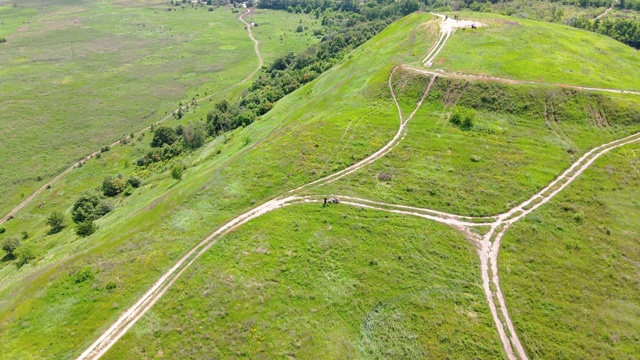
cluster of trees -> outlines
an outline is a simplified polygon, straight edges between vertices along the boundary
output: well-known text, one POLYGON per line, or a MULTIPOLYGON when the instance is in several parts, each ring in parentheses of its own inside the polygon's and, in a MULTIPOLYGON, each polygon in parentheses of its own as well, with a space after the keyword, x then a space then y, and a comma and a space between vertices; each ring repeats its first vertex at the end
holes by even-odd
POLYGON ((225 100, 216 103, 215 108, 207 114, 206 122, 208 134, 214 136, 252 123, 258 117, 267 113, 276 101, 316 78, 325 71, 330 68, 346 54, 372 37, 389 24, 393 19, 369 21, 349 20, 354 19, 350 14, 333 13, 331 17, 326 17, 322 20, 324 25, 335 30, 330 30, 329 34, 325 35, 320 43, 312 46, 302 53, 296 54, 290 53, 275 60, 257 79, 239 101, 232 103, 225 100))
POLYGON ((258 3, 258 7, 279 10, 284 10, 293 13, 313 13, 317 19, 323 13, 327 14, 333 12, 349 13, 359 15, 360 19, 374 20, 377 19, 388 19, 398 15, 403 16, 420 9, 420 2, 417 0, 401 0, 397 2, 394 0, 377 0, 362 2, 355 0, 343 0, 339 1, 333 0, 262 0, 258 3))
POLYGON ((452 113, 449 120, 451 124, 463 130, 467 131, 473 129, 475 118, 476 120, 476 111, 472 109, 464 107, 457 106, 452 113))
POLYGON ((167 126, 161 126, 153 128, 153 137, 151 143, 153 149, 144 156, 138 159, 135 163, 139 166, 145 166, 155 162, 158 162, 170 159, 181 154, 187 150, 197 149, 204 144, 207 136, 207 130, 205 124, 201 122, 191 122, 184 126, 179 125, 175 128, 167 126))
POLYGON ((632 19, 605 17, 597 20, 592 20, 582 17, 573 18, 567 19, 566 24, 575 27, 603 34, 637 49, 640 49, 640 21, 632 19))
POLYGON ((37 253, 36 248, 32 245, 24 245, 20 239, 16 237, 9 237, 4 240, 1 245, 2 250, 6 251, 6 259, 15 259, 17 267, 21 267, 26 264, 33 262, 37 257, 37 253))

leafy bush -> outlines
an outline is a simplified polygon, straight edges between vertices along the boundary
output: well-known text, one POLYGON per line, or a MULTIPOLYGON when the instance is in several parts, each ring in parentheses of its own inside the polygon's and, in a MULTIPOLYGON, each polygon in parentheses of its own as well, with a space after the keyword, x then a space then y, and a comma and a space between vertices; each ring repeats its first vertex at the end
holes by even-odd
POLYGON ((154 129, 154 135, 151 144, 152 147, 161 147, 165 144, 171 145, 178 140, 178 136, 175 130, 168 126, 160 126, 154 129))
POLYGON ((64 227, 64 216, 61 212, 57 211, 53 211, 49 216, 46 221, 46 225, 50 226, 49 234, 54 234, 60 232, 64 227))
POLYGON ((0 234, 2 234, 6 232, 6 228, 4 227, 0 227, 0 234))
POLYGON ((461 107, 456 107, 453 112, 449 120, 451 124, 458 127, 463 130, 470 130, 473 128, 474 122, 476 118, 476 114, 475 110, 467 108, 461 107))
POLYGON ((93 269, 89 266, 87 266, 77 271, 74 275, 74 280, 76 283, 80 283, 94 278, 94 273, 93 269))
POLYGON ((21 241, 16 237, 12 237, 5 239, 2 243, 2 249, 10 256, 14 256, 16 250, 23 245, 21 241))
POLYGON ((102 185, 103 194, 106 196, 111 197, 115 196, 121 193, 126 187, 126 183, 124 179, 120 176, 109 176, 104 178, 102 185))
POLYGON ((206 128, 204 124, 200 122, 191 122, 186 125, 183 129, 182 135, 185 143, 188 148, 195 149, 201 147, 204 143, 207 135, 206 128))
POLYGON ((112 203, 107 200, 102 200, 95 208, 90 219, 95 220, 109 213, 114 210, 114 207, 112 203))
POLYGON ((86 220, 86 221, 79 223, 76 228, 76 234, 82 237, 86 237, 91 235, 92 234, 97 230, 97 226, 95 224, 92 220, 86 220))
POLYGON ((171 175, 173 179, 180 181, 182 179, 183 171, 183 166, 178 164, 174 165, 171 171, 171 175))
POLYGON ((34 263, 34 261, 37 257, 37 252, 33 245, 28 245, 24 246, 20 246, 14 251, 14 255, 16 259, 16 264, 19 268, 29 263, 34 263))
POLYGON ((127 185, 129 185, 133 188, 139 188, 142 182, 142 180, 138 177, 134 176, 130 176, 127 180, 127 185))
POLYGON ((75 223, 79 223, 83 222, 88 219, 90 220, 94 220, 94 212, 96 208, 100 202, 100 198, 97 194, 85 192, 77 199, 73 206, 72 211, 72 219, 75 223))

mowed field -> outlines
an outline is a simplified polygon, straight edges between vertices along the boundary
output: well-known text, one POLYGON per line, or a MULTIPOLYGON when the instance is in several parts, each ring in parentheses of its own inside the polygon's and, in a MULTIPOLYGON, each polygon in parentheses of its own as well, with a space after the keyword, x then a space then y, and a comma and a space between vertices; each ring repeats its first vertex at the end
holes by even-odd
MULTIPOLYGON (((0 36, 8 39, 0 48, 0 91, 3 95, 0 114, 0 135, 3 140, 0 149, 0 165, 4 170, 0 176, 0 213, 4 214, 49 179, 82 157, 162 118, 183 103, 224 89, 244 79, 259 64, 252 43, 243 24, 237 18, 242 12, 232 13, 231 7, 220 7, 209 13, 206 7, 180 9, 168 12, 166 3, 65 1, 61 2, 29 2, 16 7, 0 5, 0 36)), ((300 15, 264 10, 253 16, 252 20, 260 23, 262 33, 272 31, 280 36, 263 44, 265 63, 290 51, 299 51, 318 40, 309 33, 296 33, 295 29, 301 18, 311 26, 313 21, 307 14, 300 15)))

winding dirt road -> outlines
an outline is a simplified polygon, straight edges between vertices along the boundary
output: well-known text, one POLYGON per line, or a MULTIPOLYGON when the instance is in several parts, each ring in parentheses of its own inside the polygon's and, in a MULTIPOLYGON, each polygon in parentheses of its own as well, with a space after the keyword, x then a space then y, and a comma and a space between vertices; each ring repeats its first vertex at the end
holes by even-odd
MULTIPOLYGON (((95 151, 78 161, 46 183, 25 199, 0 219, 0 225, 12 218, 19 211, 36 197, 74 169, 80 166, 85 162, 99 154, 101 151, 95 151)), ((252 10, 251 8, 239 16, 239 20, 245 24, 247 28, 249 38, 254 42, 254 48, 258 61, 258 66, 245 78, 239 82, 213 93, 195 100, 197 104, 216 95, 241 85, 245 83, 253 77, 264 65, 262 57, 258 47, 259 43, 252 35, 251 25, 244 20, 244 16, 251 14, 252 10)), ((180 106, 170 113, 156 122, 156 124, 164 122, 173 116, 174 113, 181 109, 185 110, 187 106, 180 106)), ((134 133, 134 136, 137 136, 144 132, 150 130, 151 126, 148 126, 134 133)), ((109 145, 109 147, 120 145, 122 140, 117 140, 109 145)))

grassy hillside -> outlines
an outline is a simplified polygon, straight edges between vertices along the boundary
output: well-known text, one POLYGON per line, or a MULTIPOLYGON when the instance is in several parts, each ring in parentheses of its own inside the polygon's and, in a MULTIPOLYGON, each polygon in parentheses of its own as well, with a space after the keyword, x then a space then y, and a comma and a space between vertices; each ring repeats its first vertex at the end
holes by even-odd
MULTIPOLYGON (((0 167, 7 170, 0 175, 0 213, 5 213, 49 179, 82 157, 112 142, 161 119, 183 102, 219 91, 245 78, 258 65, 253 42, 248 38, 246 29, 229 7, 221 7, 210 13, 206 8, 165 11, 167 5, 145 6, 100 1, 91 3, 83 2, 58 3, 40 8, 0 7, 0 18, 10 20, 0 29, 0 38, 5 28, 12 30, 0 52, 0 93, 4 94, 0 117, 0 136, 4 145, 0 148, 0 167)), ((295 33, 296 26, 302 19, 310 25, 318 22, 305 15, 271 11, 262 11, 251 18, 261 25, 257 38, 269 32, 279 34, 277 40, 264 42, 261 46, 267 63, 290 51, 299 51, 318 40, 309 33, 295 33)))
POLYGON ((640 235, 640 171, 640 144, 631 144, 610 153, 599 159, 568 188, 549 203, 512 227, 504 237, 499 261, 501 268, 501 284, 514 324, 531 359, 615 358, 620 359, 634 359, 640 351, 640 300, 639 283, 640 249, 637 242, 640 235))
POLYGON ((168 173, 172 162, 139 174, 145 178, 144 186, 130 196, 115 198, 116 210, 98 221, 99 231, 87 238, 77 238, 71 225, 57 235, 47 235, 46 216, 54 210, 65 211, 68 223, 72 204, 81 191, 94 189, 105 175, 129 174, 137 170, 131 163, 149 147, 150 135, 113 150, 75 170, 6 224, 7 232, 0 237, 19 236, 24 230, 31 236, 23 242, 39 249, 38 263, 18 269, 11 261, 2 263, 0 298, 0 333, 12 335, 4 337, 0 347, 7 358, 19 358, 44 350, 38 357, 58 358, 78 354, 109 324, 185 252, 224 222, 274 196, 354 162, 372 153, 392 137, 398 123, 395 107, 388 92, 387 79, 394 63, 403 63, 424 53, 424 43, 432 42, 431 33, 423 30, 425 15, 415 15, 392 25, 372 41, 357 49, 352 56, 316 80, 284 98, 262 119, 243 129, 221 136, 188 157, 178 160, 189 166, 181 183, 171 179, 168 173), (76 286, 75 273, 89 266, 97 281, 92 287, 76 286), (106 284, 114 282, 117 288, 106 290, 106 284), (64 314, 64 322, 50 314, 64 314))
POLYGON ((320 204, 298 205, 271 213, 252 221, 219 241, 215 249, 199 260, 192 270, 107 354, 106 359, 155 356, 174 358, 225 357, 271 358, 285 356, 300 358, 447 358, 451 353, 460 359, 501 358, 501 348, 480 285, 478 260, 473 246, 454 229, 425 220, 342 206, 322 208, 320 204))
MULTIPOLYGON (((458 214, 483 216, 500 213, 525 200, 544 187, 581 155, 594 147, 640 130, 640 100, 636 97, 569 91, 551 87, 505 85, 498 83, 478 83, 440 78, 435 83, 426 101, 409 124, 406 138, 387 155, 378 161, 338 181, 309 191, 310 193, 351 195, 390 202, 439 209, 458 214), (472 129, 462 129, 448 122, 451 113, 461 108, 474 108, 478 113, 472 129)), ((404 113, 409 115, 430 81, 427 76, 409 71, 400 71, 395 78, 404 113)))
POLYGON ((460 18, 472 18, 487 24, 486 26, 475 30, 458 30, 447 43, 432 67, 453 71, 535 81, 640 91, 640 70, 637 65, 640 61, 640 53, 634 49, 603 35, 550 23, 501 16, 493 14, 461 13, 460 18))
MULTIPOLYGON (((438 23, 425 13, 411 15, 395 23, 356 50, 331 70, 277 102, 272 110, 252 124, 217 137, 198 150, 146 168, 138 168, 133 161, 149 150, 150 132, 108 152, 72 172, 16 215, 0 239, 28 235, 22 242, 36 252, 36 260, 19 268, 9 256, 0 261, 0 352, 7 358, 72 358, 82 351, 186 252, 227 221, 284 192, 356 163, 381 148, 397 132, 399 120, 386 82, 395 65, 419 62, 437 37, 438 23), (97 221, 98 231, 85 239, 76 236, 69 219, 72 205, 81 192, 96 189, 105 175, 139 175, 144 183, 130 195, 111 198, 117 209, 97 221), (63 211, 68 226, 56 235, 49 235, 45 220, 52 211, 63 211), (181 181, 173 180, 168 172, 177 163, 187 167, 181 181)), ((490 358, 503 356, 480 289, 476 254, 458 232, 427 221, 335 206, 324 208, 311 204, 276 211, 234 230, 201 258, 109 354, 112 358, 161 357, 244 356, 262 358, 293 355, 301 357, 435 357, 490 358)), ((549 86, 519 86, 438 78, 403 141, 387 156, 332 185, 309 190, 316 193, 340 192, 398 203, 420 205, 467 214, 493 214, 532 194, 589 148, 638 130, 639 99, 629 96, 568 91, 549 86), (473 126, 464 129, 449 124, 449 114, 462 109, 476 109, 473 126)), ((538 314, 518 319, 528 308, 517 304, 512 316, 531 357, 552 358, 562 356, 562 349, 542 338, 547 323, 538 326, 538 314)), ((411 112, 430 79, 400 68, 391 79, 405 117, 411 112)), ((531 275, 520 284, 502 285, 509 305, 537 279, 531 275)), ((593 341, 603 354, 626 354, 632 347, 626 339, 609 350, 600 338, 593 341)), ((590 330, 573 323, 569 340, 588 336, 590 330)), ((204 115, 201 109, 169 124, 185 124, 204 115)), ((589 220, 590 213, 569 207, 571 219, 589 220)), ((622 335, 635 340, 633 322, 620 325, 622 335)), ((606 279, 601 293, 610 292, 616 284, 606 279)), ((618 298, 634 298, 625 286, 618 298)), ((633 204, 633 194, 624 194, 627 204, 633 204)), ((578 296, 569 292, 559 302, 578 296)), ((574 349, 576 357, 587 356, 574 349)))

